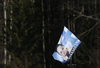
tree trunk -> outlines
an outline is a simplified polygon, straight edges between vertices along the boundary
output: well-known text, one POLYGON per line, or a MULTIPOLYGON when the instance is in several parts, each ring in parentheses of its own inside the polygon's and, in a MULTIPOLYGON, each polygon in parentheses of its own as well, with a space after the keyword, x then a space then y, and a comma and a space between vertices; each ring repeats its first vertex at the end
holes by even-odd
MULTIPOLYGON (((6 2, 8 1, 4 0, 4 25, 5 27, 4 28, 4 32, 7 32, 6 31, 6 27, 5 29, 6 25, 7 25, 7 20, 6 9, 7 9, 6 2)), ((5 68, 6 68, 6 64, 7 62, 6 58, 7 54, 6 48, 4 48, 4 62, 5 68)), ((4 46, 6 46, 6 39, 7 35, 4 33, 4 42, 4 46)))
POLYGON ((25 61, 25 68, 29 68, 28 61, 27 55, 24 55, 25 61))
POLYGON ((44 11, 43 0, 41 0, 42 12, 42 38, 43 42, 42 40, 43 45, 42 43, 43 47, 43 61, 44 63, 43 64, 44 68, 46 68, 46 64, 45 55, 45 33, 44 35, 45 30, 44 17, 44 11))

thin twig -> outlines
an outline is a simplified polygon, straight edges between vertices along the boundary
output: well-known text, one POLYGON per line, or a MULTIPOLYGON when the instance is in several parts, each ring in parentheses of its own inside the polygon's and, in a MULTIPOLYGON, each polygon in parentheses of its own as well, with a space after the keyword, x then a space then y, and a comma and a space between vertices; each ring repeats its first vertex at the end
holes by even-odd
POLYGON ((82 39, 86 36, 98 25, 100 21, 98 21, 93 27, 80 34, 80 36, 84 35, 84 34, 86 35, 82 37, 82 39), (87 34, 87 32, 88 32, 88 33, 87 34))
MULTIPOLYGON (((81 12, 79 12, 73 9, 69 4, 67 4, 67 8, 68 10, 71 10, 76 13, 80 15, 78 16, 73 21, 74 21, 80 17, 85 17, 85 18, 88 18, 93 20, 96 20, 97 22, 93 27, 80 34, 80 36, 83 36, 84 34, 86 35, 83 38, 86 36, 90 33, 90 31, 92 31, 100 23, 100 19, 99 18, 93 18, 94 15, 90 15, 90 16, 88 16, 82 13, 82 9, 81 12), (88 32, 88 33, 87 32, 88 32), (87 33, 87 34, 86 33, 87 33)), ((96 15, 96 14, 95 14, 96 15)))
MULTIPOLYGON (((79 12, 75 10, 68 4, 67 7, 68 11, 69 9, 78 14, 79 14, 80 17, 83 17, 81 16, 88 18, 98 21, 100 21, 100 19, 98 18, 94 18, 92 17, 93 15, 88 16, 86 15, 81 12, 79 12)), ((81 11, 82 11, 82 10, 81 9, 81 11)), ((95 15, 96 15, 96 14, 95 13, 95 15)))

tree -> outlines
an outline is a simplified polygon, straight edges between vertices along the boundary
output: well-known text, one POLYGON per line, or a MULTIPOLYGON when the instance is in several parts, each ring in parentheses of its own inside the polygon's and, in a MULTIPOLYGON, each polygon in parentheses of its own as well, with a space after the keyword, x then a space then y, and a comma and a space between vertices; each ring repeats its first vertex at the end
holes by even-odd
POLYGON ((40 67, 42 68, 42 51, 41 53, 42 49, 40 48, 42 48, 41 44, 42 44, 41 40, 42 42, 41 27, 42 26, 41 19, 41 7, 40 9, 38 4, 37 6, 37 3, 41 4, 37 1, 32 0, 26 1, 22 0, 18 1, 19 0, 13 0, 15 1, 11 1, 12 9, 13 13, 12 14, 12 21, 11 26, 12 24, 12 30, 8 27, 10 26, 6 27, 7 29, 7 33, 10 38, 11 35, 12 40, 10 44, 10 40, 8 37, 8 43, 7 47, 6 47, 9 53, 12 56, 11 61, 8 66, 12 68, 32 68, 30 67, 34 68, 32 67, 39 68, 37 67, 41 68, 40 67))
MULTIPOLYGON (((96 48, 96 47, 98 44, 96 45, 94 41, 94 36, 98 36, 95 34, 94 34, 97 29, 96 28, 99 24, 100 21, 99 18, 99 2, 100 4, 99 0, 94 1, 86 0, 88 1, 81 0, 81 1, 79 0, 75 1, 71 0, 63 1, 61 1, 65 3, 64 4, 60 4, 62 3, 58 0, 56 1, 50 0, 49 3, 50 5, 48 5, 48 1, 45 1, 45 21, 47 28, 46 26, 47 32, 45 34, 46 38, 46 42, 48 39, 48 36, 50 36, 49 40, 51 40, 47 42, 46 43, 46 48, 50 47, 50 51, 46 50, 47 51, 46 55, 48 55, 48 51, 52 57, 52 54, 54 50, 57 43, 57 39, 58 41, 63 27, 61 26, 65 26, 64 25, 68 27, 82 42, 82 44, 81 44, 76 52, 76 56, 77 57, 73 56, 71 65, 72 64, 74 63, 79 68, 88 67, 86 68, 90 67, 93 68, 91 67, 96 67, 97 62, 95 62, 95 57, 97 57, 97 55, 94 55, 99 51, 96 48), (62 12, 64 13, 61 14, 62 5, 64 8, 62 12), (64 24, 63 21, 61 19, 62 15, 63 16, 64 24), (50 6, 50 10, 48 12, 48 7, 50 6), (49 16, 49 20, 48 22, 48 18, 49 16), (84 46, 83 44, 84 42, 84 46), (51 23, 48 23, 49 22, 51 23)), ((51 57, 47 56, 48 57, 50 57, 46 59, 48 61, 47 65, 52 65, 47 67, 51 68, 52 67, 57 68, 55 67, 59 68, 60 66, 65 67, 70 67, 66 65, 70 64, 70 62, 63 64, 63 65, 58 63, 57 61, 55 64, 55 62, 51 57), (51 62, 49 59, 50 58, 53 60, 51 62)))
POLYGON ((91 0, 93 1, 87 0, 75 0, 77 1, 71 0, 46 0, 48 1, 41 0, 43 1, 37 0, 27 0, 29 1, 21 0, 13 0, 15 1, 11 1, 10 6, 11 4, 13 13, 10 13, 10 9, 6 9, 8 10, 8 15, 7 23, 8 27, 6 27, 7 29, 7 49, 9 53, 10 53, 12 58, 11 61, 8 66, 12 68, 14 67, 17 68, 43 68, 43 65, 47 64, 46 65, 45 67, 50 68, 75 68, 73 67, 80 68, 89 68, 100 67, 99 60, 99 29, 100 23, 99 25, 100 19, 100 10, 99 5, 100 7, 100 1, 98 0, 91 0), (62 64, 59 62, 55 61, 52 57, 52 53, 54 52, 55 48, 60 36, 63 29, 63 26, 67 26, 69 30, 75 34, 81 41, 82 42, 78 48, 70 61, 65 63, 66 64, 62 64), (12 16, 12 21, 11 26, 12 24, 12 31, 9 26, 11 21, 9 16, 12 16), (43 59, 46 59, 46 63, 42 63, 44 62, 43 59), (12 39, 12 41, 10 41, 10 36, 12 39), (42 47, 43 44, 45 44, 44 46, 45 48, 42 47), (44 31, 46 32, 42 32, 42 28, 44 31), (42 24, 43 22, 45 25, 45 26, 42 24))

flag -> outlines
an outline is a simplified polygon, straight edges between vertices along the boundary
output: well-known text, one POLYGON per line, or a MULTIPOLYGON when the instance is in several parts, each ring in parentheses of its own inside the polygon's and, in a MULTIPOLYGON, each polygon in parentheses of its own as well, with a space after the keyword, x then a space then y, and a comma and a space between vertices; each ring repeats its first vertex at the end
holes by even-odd
MULTIPOLYGON (((63 31, 57 44, 58 44, 63 46, 60 46, 60 47, 55 50, 57 51, 54 51, 54 53, 52 55, 54 59, 61 62, 62 63, 64 63, 68 61, 68 59, 69 61, 71 57, 81 42, 75 35, 64 26, 63 31)), ((58 47, 58 46, 57 45, 57 47, 58 47)))

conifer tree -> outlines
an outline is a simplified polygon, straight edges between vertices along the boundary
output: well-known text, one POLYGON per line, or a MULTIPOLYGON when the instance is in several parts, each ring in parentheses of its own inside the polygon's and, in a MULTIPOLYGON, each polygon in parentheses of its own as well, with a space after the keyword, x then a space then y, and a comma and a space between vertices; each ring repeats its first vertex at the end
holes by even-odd
POLYGON ((13 68, 32 68, 30 67, 34 68, 32 67, 38 68, 42 68, 42 54, 41 37, 42 39, 41 30, 41 12, 40 12, 41 10, 40 5, 36 5, 41 3, 38 2, 33 0, 26 0, 28 1, 21 0, 17 1, 19 0, 13 0, 15 1, 11 1, 12 9, 13 13, 12 14, 12 21, 11 26, 12 24, 12 31, 9 27, 8 25, 7 29, 8 35, 11 36, 12 41, 13 42, 9 43, 10 39, 8 42, 7 49, 9 53, 10 53, 12 57, 11 59, 12 59, 10 63, 9 64, 10 67, 13 68))

